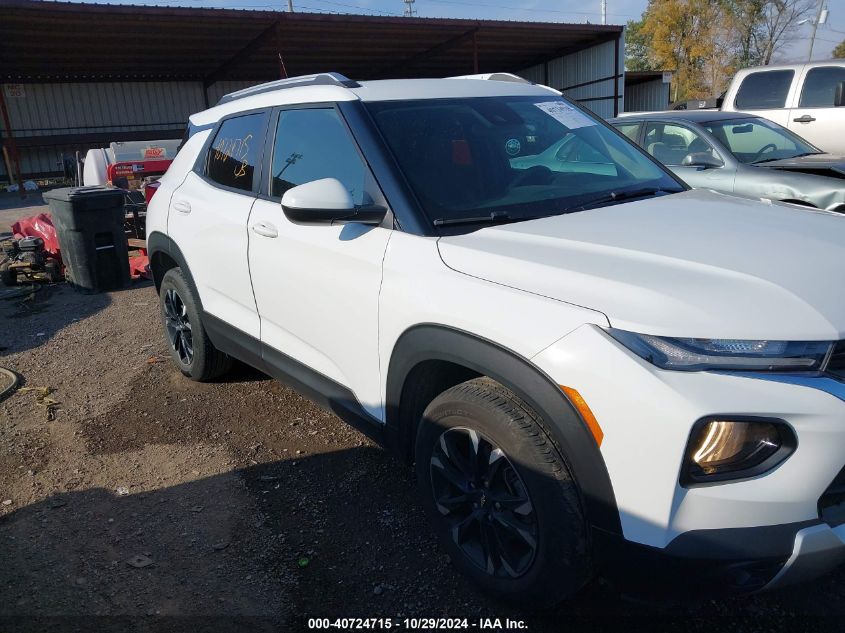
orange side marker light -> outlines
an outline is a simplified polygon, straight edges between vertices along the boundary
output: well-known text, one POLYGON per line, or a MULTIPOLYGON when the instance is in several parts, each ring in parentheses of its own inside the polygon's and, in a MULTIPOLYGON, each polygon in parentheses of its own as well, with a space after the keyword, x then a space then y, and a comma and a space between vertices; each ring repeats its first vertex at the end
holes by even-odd
POLYGON ((581 395, 576 389, 562 385, 559 385, 570 401, 580 414, 594 438, 599 448, 602 443, 604 435, 602 430, 599 424, 587 403, 581 395))

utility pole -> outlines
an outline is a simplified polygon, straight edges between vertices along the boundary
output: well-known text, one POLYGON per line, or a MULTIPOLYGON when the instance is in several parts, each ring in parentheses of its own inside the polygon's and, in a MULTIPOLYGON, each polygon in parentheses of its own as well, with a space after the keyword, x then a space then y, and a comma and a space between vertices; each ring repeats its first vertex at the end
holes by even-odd
POLYGON ((404 17, 414 17, 417 13, 413 6, 415 1, 416 0, 402 0, 406 4, 404 11, 404 17))
POLYGON ((606 26, 607 22, 607 0, 601 0, 601 24, 606 26))
POLYGON ((827 18, 827 10, 824 8, 825 0, 819 0, 818 11, 815 19, 811 20, 813 25, 810 42, 808 57, 808 61, 812 61, 813 50, 818 26, 825 23, 827 18))

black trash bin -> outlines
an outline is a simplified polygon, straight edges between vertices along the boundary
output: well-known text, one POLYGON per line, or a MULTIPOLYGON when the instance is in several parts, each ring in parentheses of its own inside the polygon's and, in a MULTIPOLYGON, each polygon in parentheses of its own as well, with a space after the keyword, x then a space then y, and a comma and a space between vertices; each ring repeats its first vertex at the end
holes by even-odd
POLYGON ((99 292, 123 288, 130 284, 127 240, 124 230, 124 192, 119 189, 97 186, 64 188, 47 191, 42 195, 49 204, 59 243, 68 281, 79 290, 86 292, 99 292))

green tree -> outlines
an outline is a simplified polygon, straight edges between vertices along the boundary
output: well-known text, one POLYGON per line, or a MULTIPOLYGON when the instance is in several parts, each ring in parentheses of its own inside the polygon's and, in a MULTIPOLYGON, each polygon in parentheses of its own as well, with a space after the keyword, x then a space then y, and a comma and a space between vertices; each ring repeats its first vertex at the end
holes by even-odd
POLYGON ((721 24, 722 10, 721 3, 707 0, 650 0, 642 19, 641 34, 650 41, 649 57, 657 68, 675 70, 672 101, 706 96, 711 92, 708 80, 708 69, 717 48, 716 27, 721 24))
POLYGON ((633 71, 637 71, 656 70, 655 66, 650 57, 651 39, 642 33, 643 21, 629 20, 626 26, 625 39, 625 64, 626 70, 633 71))
POLYGON ((845 40, 844 40, 835 47, 832 54, 834 58, 845 58, 845 40))

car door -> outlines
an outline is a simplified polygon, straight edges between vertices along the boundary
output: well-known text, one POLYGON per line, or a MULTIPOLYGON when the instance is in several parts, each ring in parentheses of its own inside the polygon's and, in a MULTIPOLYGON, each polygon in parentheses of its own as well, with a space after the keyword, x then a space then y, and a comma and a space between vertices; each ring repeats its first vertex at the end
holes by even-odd
POLYGON ((725 161, 719 152, 702 134, 688 126, 677 123, 668 123, 653 121, 645 124, 643 145, 647 152, 660 162, 669 167, 672 171, 693 188, 706 188, 729 193, 733 193, 735 170, 725 165, 725 161), (706 168, 695 166, 682 166, 683 159, 690 153, 708 153, 722 162, 722 166, 706 168))
POLYGON ((806 69, 804 74, 797 106, 791 110, 788 123, 788 128, 814 145, 829 153, 845 155, 845 136, 842 132, 845 128, 845 107, 834 107, 834 97, 837 84, 845 80, 845 67, 832 65, 811 67, 806 69))
POLYGON ((750 72, 743 78, 734 98, 734 102, 731 109, 738 111, 749 111, 787 127, 790 114, 790 106, 797 86, 795 69, 779 69, 750 72))
POLYGON ((286 219, 279 201, 289 188, 324 178, 335 178, 346 186, 356 204, 372 203, 388 205, 339 111, 332 106, 282 109, 275 115, 268 158, 269 171, 265 195, 255 202, 249 221, 249 266, 261 324, 261 339, 265 349, 265 361, 270 367, 289 358, 352 391, 366 411, 380 418, 381 400, 378 352, 378 301, 382 270, 382 263, 391 233, 389 228, 356 224, 334 225, 297 225, 286 219))
POLYGON ((201 152, 196 165, 173 195, 168 220, 168 233, 181 250, 198 290, 204 311, 256 338, 260 335, 258 314, 251 287, 247 253, 248 244, 247 223, 257 192, 269 114, 265 110, 226 118, 218 126, 205 150, 201 152))

